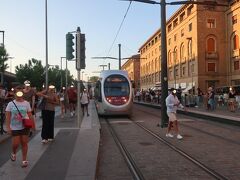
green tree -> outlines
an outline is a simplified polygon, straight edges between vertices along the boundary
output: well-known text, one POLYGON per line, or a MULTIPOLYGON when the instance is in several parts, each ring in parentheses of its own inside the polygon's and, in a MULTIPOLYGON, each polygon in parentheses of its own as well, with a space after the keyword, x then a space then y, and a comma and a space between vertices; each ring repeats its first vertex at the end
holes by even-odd
POLYGON ((91 82, 98 82, 96 81, 100 78, 97 76, 91 76, 89 80, 91 82))
POLYGON ((1 82, 3 85, 4 77, 4 73, 8 67, 8 64, 5 62, 8 60, 9 56, 6 50, 3 46, 0 46, 0 70, 2 74, 1 77, 1 82))
POLYGON ((18 81, 22 84, 23 84, 25 80, 29 80, 31 82, 31 86, 33 86, 37 88, 37 89, 41 89, 43 84, 45 83, 44 68, 42 65, 41 60, 39 60, 32 58, 32 59, 28 61, 29 62, 23 65, 16 66, 16 76, 18 81))
MULTIPOLYGON (((35 86, 38 90, 42 89, 42 87, 45 83, 45 67, 42 66, 42 64, 41 60, 37 60, 33 58, 32 59, 28 61, 29 62, 23 65, 16 66, 16 73, 17 79, 22 85, 26 79, 30 81, 32 86, 35 86)), ((62 76, 62 85, 65 86, 66 78, 65 79, 66 75, 65 76, 66 71, 64 70, 59 69, 59 66, 50 66, 48 69, 48 80, 49 84, 53 84, 56 88, 58 90, 60 90, 61 86, 61 74, 62 76)), ((67 71, 68 77, 68 84, 72 84, 74 80, 72 74, 71 76, 69 71, 67 71)))

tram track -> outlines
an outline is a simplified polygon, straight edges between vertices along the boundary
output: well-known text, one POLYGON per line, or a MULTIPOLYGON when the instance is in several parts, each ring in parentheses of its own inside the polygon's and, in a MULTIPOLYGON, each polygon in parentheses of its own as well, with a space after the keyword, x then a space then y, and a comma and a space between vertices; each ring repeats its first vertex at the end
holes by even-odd
MULTIPOLYGON (((235 145, 240 145, 240 142, 239 141, 235 141, 231 139, 218 135, 212 133, 205 130, 190 126, 190 125, 185 124, 181 124, 181 126, 186 127, 190 129, 192 129, 198 132, 200 132, 219 139, 224 140, 228 143, 237 144, 235 145)), ((159 118, 160 118, 160 115, 152 114, 151 114, 146 111, 139 109, 137 110, 140 111, 144 113, 148 113, 148 115, 153 116, 159 118)), ((210 124, 204 121, 201 121, 201 123, 210 124)), ((216 126, 216 123, 215 124, 216 126)))
MULTIPOLYGON (((221 174, 215 171, 196 159, 190 155, 186 152, 182 150, 175 145, 166 140, 158 135, 148 128, 144 126, 139 122, 136 122, 134 119, 130 118, 126 118, 130 121, 135 124, 142 129, 149 135, 151 135, 155 139, 165 145, 172 149, 175 152, 179 154, 186 159, 192 163, 196 165, 196 166, 204 171, 212 177, 216 179, 223 180, 227 180, 228 178, 221 174)), ((128 167, 132 174, 134 179, 145 179, 142 172, 141 171, 138 167, 137 164, 132 157, 130 152, 128 151, 126 146, 122 143, 115 130, 112 126, 108 119, 105 119, 106 123, 111 134, 114 140, 126 162, 128 167)))
POLYGON ((180 154, 188 160, 192 162, 194 164, 202 169, 213 177, 220 180, 227 180, 228 178, 224 176, 210 168, 205 165, 190 155, 186 152, 182 150, 168 141, 164 139, 152 131, 148 128, 147 128, 139 123, 132 120, 134 123, 143 129, 149 134, 151 135, 159 141, 163 143, 172 149, 176 152, 180 154))
POLYGON ((110 132, 114 140, 122 155, 132 175, 134 179, 135 180, 145 180, 145 179, 141 171, 137 166, 133 158, 132 158, 130 153, 120 140, 120 139, 114 129, 109 122, 107 118, 104 119, 107 125, 108 129, 110 132))

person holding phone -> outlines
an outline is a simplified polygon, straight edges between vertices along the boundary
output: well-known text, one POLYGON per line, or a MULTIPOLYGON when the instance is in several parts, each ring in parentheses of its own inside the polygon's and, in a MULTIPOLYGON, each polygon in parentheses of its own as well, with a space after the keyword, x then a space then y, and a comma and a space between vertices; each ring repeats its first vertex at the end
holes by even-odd
POLYGON ((177 108, 179 107, 184 109, 184 107, 180 102, 177 96, 176 95, 177 92, 176 89, 172 88, 170 89, 170 93, 166 99, 167 113, 167 114, 169 118, 168 126, 167 130, 166 137, 170 137, 170 138, 174 137, 174 135, 170 133, 172 126, 177 136, 177 140, 178 138, 179 140, 183 138, 179 133, 178 121, 176 116, 177 108))

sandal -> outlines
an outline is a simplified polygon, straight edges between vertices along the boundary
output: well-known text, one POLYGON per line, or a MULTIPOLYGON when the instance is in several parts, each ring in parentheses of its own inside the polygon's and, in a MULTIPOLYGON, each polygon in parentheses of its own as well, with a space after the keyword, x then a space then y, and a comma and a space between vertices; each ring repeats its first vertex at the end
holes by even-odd
POLYGON ((28 161, 22 161, 22 168, 24 168, 28 166, 28 161))
POLYGON ((10 161, 16 161, 16 154, 11 153, 10 159, 12 160, 10 161))

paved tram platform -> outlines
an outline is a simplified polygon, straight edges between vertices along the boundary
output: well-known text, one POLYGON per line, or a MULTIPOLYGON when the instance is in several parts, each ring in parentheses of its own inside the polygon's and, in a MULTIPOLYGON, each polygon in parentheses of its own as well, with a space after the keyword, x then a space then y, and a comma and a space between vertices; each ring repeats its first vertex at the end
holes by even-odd
MULTIPOLYGON (((81 117, 81 127, 78 128, 77 116, 71 117, 69 113, 62 120, 60 117, 60 108, 58 107, 56 111, 55 124, 55 139, 53 142, 46 144, 41 144, 41 119, 39 118, 40 114, 38 112, 36 122, 37 126, 37 130, 29 143, 29 149, 28 154, 29 166, 26 168, 21 168, 21 152, 17 152, 17 161, 13 163, 10 159, 0 167, 0 179, 3 180, 40 180, 44 179, 59 180, 94 180, 95 178, 98 158, 98 153, 100 138, 100 125, 95 106, 92 100, 89 105, 89 110, 90 116, 81 117)), ((224 112, 216 110, 214 111, 205 111, 199 108, 187 108, 187 111, 180 111, 182 114, 187 113, 196 116, 218 120, 221 119, 233 123, 240 124, 240 120, 238 113, 224 112)), ((9 140, 10 136, 5 134, 0 136, 0 146, 5 141, 9 140)), ((149 104, 151 103, 135 102, 136 103, 157 108, 160 108, 159 105, 149 104)))
MULTIPOLYGON (((38 131, 36 133, 29 143, 28 157, 29 165, 26 169, 21 167, 21 151, 18 151, 17 156, 17 161, 13 162, 9 159, 4 165, 0 167, 0 179, 3 180, 40 180, 44 179, 59 180, 91 180, 95 179, 95 175, 97 164, 98 152, 100 137, 100 126, 93 100, 89 105, 89 112, 90 116, 81 116, 82 120, 81 127, 78 128, 77 116, 70 117, 70 114, 66 117, 62 119, 60 117, 59 108, 57 108, 55 120, 55 137, 53 142, 49 142, 46 144, 41 144, 41 120, 38 116, 36 122, 38 131)), ((0 142, 8 140, 9 136, 5 134, 0 136, 0 142)))

